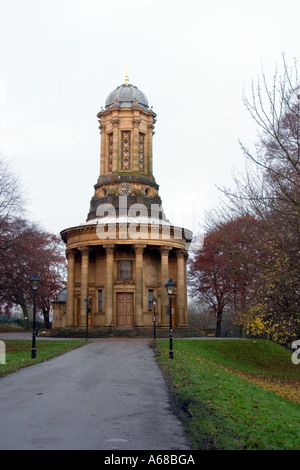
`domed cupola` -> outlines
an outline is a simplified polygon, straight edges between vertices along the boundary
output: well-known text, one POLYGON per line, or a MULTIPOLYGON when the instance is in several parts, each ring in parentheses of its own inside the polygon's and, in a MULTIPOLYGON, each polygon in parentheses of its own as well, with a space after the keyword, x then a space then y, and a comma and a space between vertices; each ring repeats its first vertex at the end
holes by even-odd
POLYGON ((105 105, 105 109, 116 107, 119 108, 125 108, 140 107, 144 109, 148 109, 148 102, 147 98, 144 93, 135 86, 131 84, 122 84, 109 94, 106 100, 105 105))

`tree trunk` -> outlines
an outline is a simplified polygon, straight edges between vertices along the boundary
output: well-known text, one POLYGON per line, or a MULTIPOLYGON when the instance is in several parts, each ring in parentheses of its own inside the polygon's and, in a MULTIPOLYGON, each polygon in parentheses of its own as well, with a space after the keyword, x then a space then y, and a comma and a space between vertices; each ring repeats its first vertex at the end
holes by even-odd
POLYGON ((43 309, 44 323, 44 328, 49 329, 50 329, 49 312, 50 311, 46 308, 43 309))
POLYGON ((221 327, 222 317, 223 309, 217 311, 217 318, 216 325, 215 336, 217 337, 221 337, 221 327))
POLYGON ((22 311, 23 311, 24 319, 24 329, 28 330, 29 328, 30 330, 29 320, 29 316, 27 307, 23 305, 21 305, 22 311))

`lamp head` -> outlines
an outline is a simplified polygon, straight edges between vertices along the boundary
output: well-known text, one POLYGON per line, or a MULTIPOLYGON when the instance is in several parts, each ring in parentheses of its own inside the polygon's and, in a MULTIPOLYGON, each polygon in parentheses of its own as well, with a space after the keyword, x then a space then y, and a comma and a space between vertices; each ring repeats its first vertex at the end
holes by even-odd
POLYGON ((30 280, 30 284, 33 291, 37 291, 39 287, 41 281, 40 280, 38 274, 34 274, 34 275, 30 280))
POLYGON ((169 296, 174 294, 174 292, 176 284, 175 281, 174 283, 171 277, 168 282, 165 285, 165 287, 169 296))

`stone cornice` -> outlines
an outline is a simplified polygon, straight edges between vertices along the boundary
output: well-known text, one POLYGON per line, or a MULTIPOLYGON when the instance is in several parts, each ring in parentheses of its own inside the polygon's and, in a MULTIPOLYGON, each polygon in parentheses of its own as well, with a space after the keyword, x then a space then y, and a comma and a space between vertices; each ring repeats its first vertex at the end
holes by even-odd
POLYGON ((153 118, 155 123, 157 115, 151 108, 146 110, 146 109, 139 107, 141 106, 136 106, 120 108, 120 107, 116 105, 116 106, 108 108, 109 109, 104 109, 97 113, 97 116, 99 120, 103 117, 108 116, 108 115, 113 113, 113 111, 123 112, 124 111, 128 112, 129 111, 138 111, 141 113, 153 118))
POLYGON ((133 221, 127 222, 117 222, 99 219, 92 223, 83 224, 75 227, 67 228, 60 233, 62 239, 66 244, 68 249, 78 249, 83 246, 88 247, 94 247, 103 245, 134 245, 145 244, 148 246, 158 246, 163 247, 170 246, 177 249, 186 250, 186 242, 191 241, 191 232, 182 228, 160 224, 154 225, 137 221, 133 223, 139 225, 142 229, 139 233, 140 237, 131 239, 130 235, 133 221), (102 238, 97 235, 97 227, 103 226, 107 226, 110 224, 115 225, 115 232, 116 236, 110 239, 110 231, 107 232, 107 238, 102 238), (119 238, 119 227, 122 229, 120 233, 127 229, 128 238, 119 238))

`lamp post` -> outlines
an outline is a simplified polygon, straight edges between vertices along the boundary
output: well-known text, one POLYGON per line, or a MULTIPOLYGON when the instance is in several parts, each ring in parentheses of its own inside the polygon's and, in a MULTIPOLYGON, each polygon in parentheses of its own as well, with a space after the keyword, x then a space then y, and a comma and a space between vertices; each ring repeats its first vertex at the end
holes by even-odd
POLYGON ((35 339, 37 334, 36 329, 36 294, 40 284, 40 280, 37 274, 35 274, 30 280, 31 290, 32 288, 33 294, 33 324, 32 341, 32 345, 31 358, 36 358, 36 348, 35 339))
POLYGON ((173 341, 172 322, 172 296, 174 293, 176 283, 172 281, 172 278, 170 278, 168 282, 165 285, 169 298, 170 314, 170 322, 169 343, 169 358, 172 359, 173 359, 173 341))
POLYGON ((88 339, 88 320, 89 310, 90 300, 88 296, 84 299, 84 300, 86 304, 86 342, 88 339))
POLYGON ((152 298, 153 314, 153 329, 154 341, 156 341, 156 321, 155 308, 157 301, 156 297, 154 297, 152 298))

